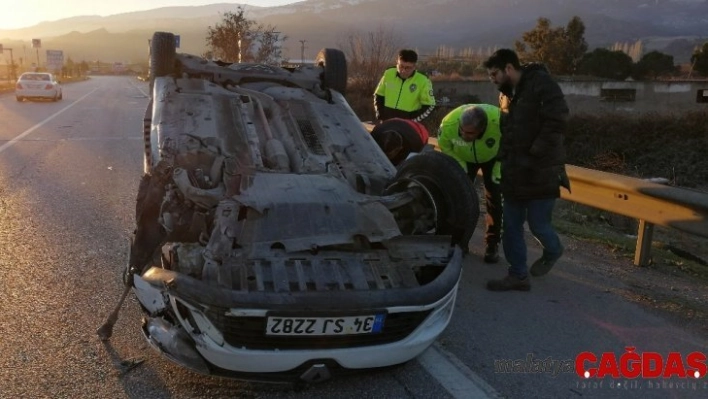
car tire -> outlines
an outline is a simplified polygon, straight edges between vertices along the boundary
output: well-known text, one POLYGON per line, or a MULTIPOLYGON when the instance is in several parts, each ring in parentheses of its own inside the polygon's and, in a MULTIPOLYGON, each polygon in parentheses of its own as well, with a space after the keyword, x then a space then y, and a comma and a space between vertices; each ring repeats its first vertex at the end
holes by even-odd
POLYGON ((412 153, 421 152, 427 143, 429 134, 425 126, 420 123, 410 120, 398 118, 392 118, 384 121, 373 128, 371 132, 372 136, 379 146, 385 153, 384 143, 386 132, 393 131, 399 133, 402 139, 403 148, 401 152, 389 159, 394 166, 398 166, 412 153))
POLYGON ((394 183, 385 191, 389 194, 402 191, 412 183, 422 185, 432 198, 437 211, 437 217, 435 221, 435 235, 451 235, 451 245, 459 245, 466 253, 471 238, 476 228, 480 214, 479 200, 476 192, 467 175, 460 165, 452 158, 440 152, 432 151, 419 154, 404 161, 399 167, 394 183))
POLYGON ((344 54, 341 50, 329 48, 323 48, 317 55, 315 62, 316 65, 323 68, 322 77, 321 76, 322 82, 325 87, 339 92, 344 96, 346 92, 347 82, 347 67, 346 58, 344 54))
POLYGON ((17 102, 21 102, 25 99, 22 98, 24 97, 16 96, 16 100, 17 102))
POLYGON ((152 37, 150 44, 149 70, 150 74, 150 82, 151 90, 154 83, 154 79, 158 77, 167 76, 175 72, 176 48, 176 42, 174 33, 164 32, 155 32, 152 37))

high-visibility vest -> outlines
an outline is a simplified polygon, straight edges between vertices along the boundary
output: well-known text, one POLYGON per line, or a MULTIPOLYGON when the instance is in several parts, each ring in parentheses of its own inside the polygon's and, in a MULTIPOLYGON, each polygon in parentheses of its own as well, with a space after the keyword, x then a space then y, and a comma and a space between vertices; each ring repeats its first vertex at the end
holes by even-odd
POLYGON ((410 112, 418 110, 424 105, 435 105, 434 94, 431 81, 423 73, 416 71, 408 78, 404 80, 398 75, 396 67, 390 67, 384 73, 376 89, 375 94, 384 97, 384 107, 410 112))

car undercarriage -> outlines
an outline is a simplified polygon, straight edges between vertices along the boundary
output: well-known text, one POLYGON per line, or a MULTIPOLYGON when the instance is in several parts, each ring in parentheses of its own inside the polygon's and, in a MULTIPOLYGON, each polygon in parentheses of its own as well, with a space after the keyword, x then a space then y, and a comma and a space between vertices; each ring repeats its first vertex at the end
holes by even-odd
POLYGON ((151 100, 144 117, 144 171, 136 201, 136 226, 123 282, 134 291, 144 311, 142 330, 150 344, 171 360, 201 373, 256 380, 317 382, 329 378, 334 372, 391 366, 413 359, 430 345, 446 327, 451 316, 462 267, 462 258, 480 216, 476 195, 459 164, 445 155, 430 150, 415 154, 399 165, 392 164, 363 126, 346 101, 346 59, 339 50, 322 49, 315 65, 286 68, 268 65, 222 63, 176 52, 173 33, 156 32, 151 42, 151 100))

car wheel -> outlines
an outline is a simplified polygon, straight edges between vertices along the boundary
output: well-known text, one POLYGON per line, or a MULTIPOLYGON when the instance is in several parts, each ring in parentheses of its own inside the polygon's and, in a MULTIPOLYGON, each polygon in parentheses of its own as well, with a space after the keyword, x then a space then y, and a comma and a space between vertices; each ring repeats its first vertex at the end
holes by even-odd
POLYGON ((16 101, 18 102, 22 102, 24 100, 23 97, 19 96, 16 96, 16 101))
POLYGON ((382 122, 374 127, 371 132, 372 137, 383 151, 386 153, 393 165, 397 166, 407 158, 412 153, 421 152, 427 143, 427 139, 429 135, 425 126, 417 122, 410 120, 398 118, 393 118, 382 122), (402 145, 402 150, 395 154, 389 154, 387 151, 391 145, 395 146, 402 145), (397 133, 400 138, 400 142, 397 138, 391 138, 391 133, 397 133))
POLYGON ((401 229, 404 234, 421 234, 421 223, 428 219, 429 225, 422 224, 428 234, 432 229, 436 235, 451 235, 451 244, 460 246, 463 250, 467 250, 469 242, 476 228, 480 213, 478 197, 466 173, 456 161, 443 153, 431 151, 409 158, 400 165, 393 183, 386 190, 386 195, 407 191, 411 192, 416 199, 404 209, 400 210, 399 214, 405 216, 397 217, 398 224, 405 227, 401 229))
POLYGON ((150 55, 149 59, 150 63, 149 69, 150 73, 150 84, 152 89, 155 78, 169 75, 173 73, 175 69, 176 51, 176 42, 174 33, 164 32, 155 32, 150 43, 150 55))
POLYGON ((323 68, 322 81, 324 86, 339 92, 344 96, 346 92, 347 82, 347 67, 346 58, 344 54, 341 50, 328 48, 323 48, 318 54, 315 61, 316 65, 323 68))

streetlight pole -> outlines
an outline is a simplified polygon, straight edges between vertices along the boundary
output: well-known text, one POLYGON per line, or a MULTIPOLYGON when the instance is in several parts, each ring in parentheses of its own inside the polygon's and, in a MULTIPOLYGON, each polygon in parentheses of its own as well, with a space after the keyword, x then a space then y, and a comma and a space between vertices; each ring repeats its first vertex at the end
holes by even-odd
POLYGON ((301 63, 299 64, 303 65, 304 63, 304 53, 306 40, 302 39, 304 40, 299 40, 299 41, 301 44, 301 63))

